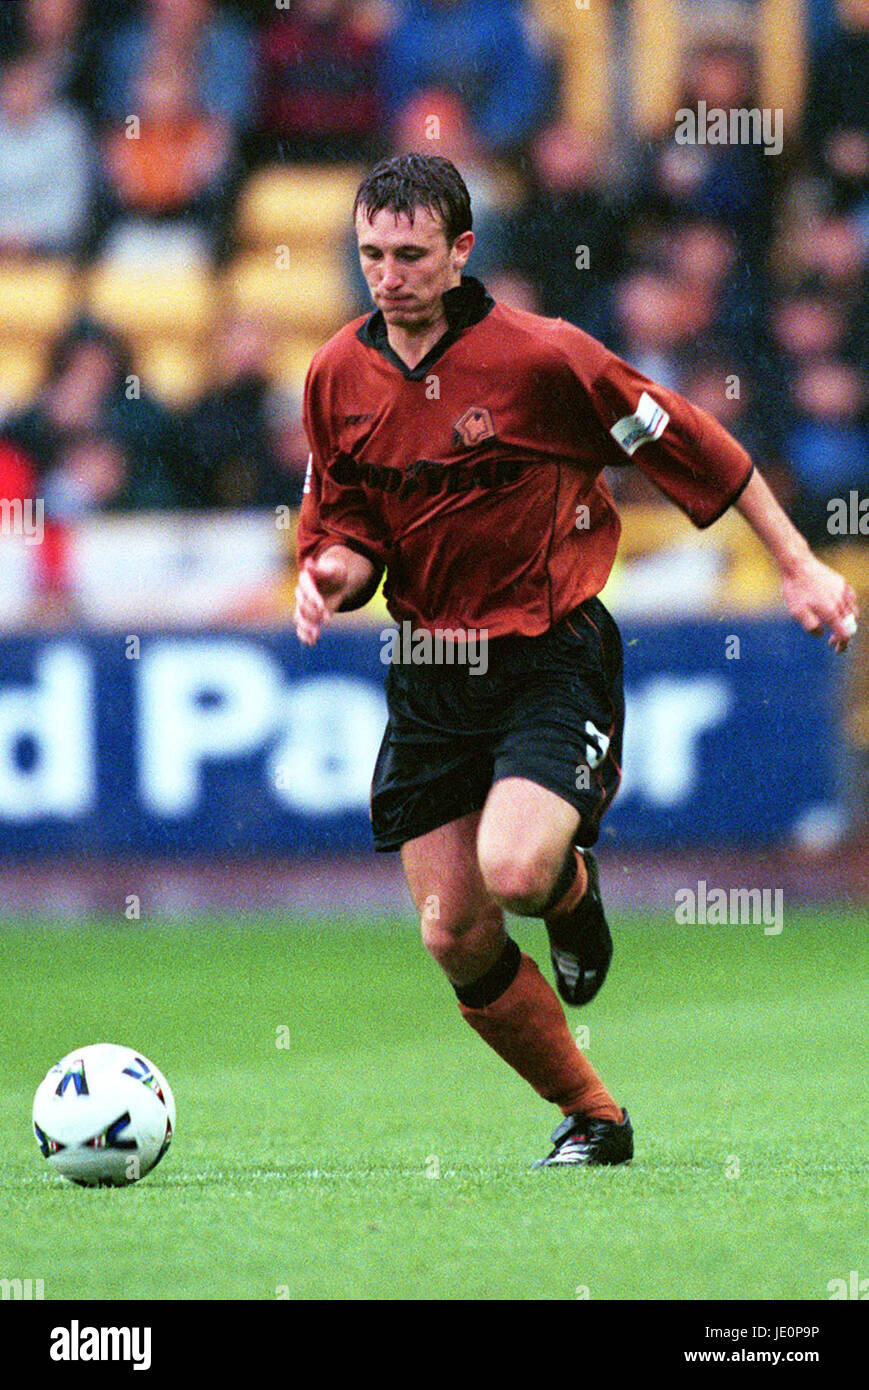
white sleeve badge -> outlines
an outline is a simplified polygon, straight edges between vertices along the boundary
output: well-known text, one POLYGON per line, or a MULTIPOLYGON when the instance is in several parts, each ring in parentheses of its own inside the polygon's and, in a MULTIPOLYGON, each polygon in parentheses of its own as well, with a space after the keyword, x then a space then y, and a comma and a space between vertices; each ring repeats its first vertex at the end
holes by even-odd
POLYGON ((646 392, 642 392, 635 413, 622 418, 610 429, 610 433, 622 449, 630 456, 643 444, 659 438, 669 422, 669 414, 646 392))

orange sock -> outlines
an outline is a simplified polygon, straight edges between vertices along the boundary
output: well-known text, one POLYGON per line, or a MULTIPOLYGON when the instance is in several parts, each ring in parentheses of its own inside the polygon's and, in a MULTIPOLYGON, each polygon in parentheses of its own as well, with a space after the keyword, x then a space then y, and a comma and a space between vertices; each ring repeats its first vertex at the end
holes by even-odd
POLYGON ((577 866, 575 879, 569 888, 551 908, 545 912, 545 920, 549 922, 572 912, 585 893, 588 885, 588 873, 583 855, 573 846, 573 853, 575 857, 577 866))
POLYGON ((559 1105, 565 1115, 577 1112, 621 1122, 622 1111, 576 1044, 557 996, 530 957, 522 953, 517 975, 505 991, 492 1003, 480 1008, 469 1007, 460 1001, 459 1008, 464 1018, 486 1042, 544 1098, 559 1105))

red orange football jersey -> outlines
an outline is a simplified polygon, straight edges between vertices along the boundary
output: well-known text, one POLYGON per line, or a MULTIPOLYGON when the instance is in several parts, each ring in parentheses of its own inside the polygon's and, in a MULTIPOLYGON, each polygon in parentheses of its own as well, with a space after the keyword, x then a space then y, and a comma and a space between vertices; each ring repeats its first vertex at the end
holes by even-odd
MULTIPOLYGON (((538 635, 604 586, 613 564, 621 525, 602 471, 608 465, 634 464, 699 527, 708 526, 735 501, 753 471, 750 457, 712 416, 640 374, 582 329, 495 303, 477 280, 469 277, 443 297, 449 330, 413 371, 391 350, 380 312, 346 325, 315 355, 306 380, 304 414, 311 455, 298 529, 298 563, 339 542, 368 556, 387 577, 384 591, 391 616, 422 628, 485 629, 490 638, 508 634, 538 635)), ((370 591, 347 607, 368 601, 370 591)))

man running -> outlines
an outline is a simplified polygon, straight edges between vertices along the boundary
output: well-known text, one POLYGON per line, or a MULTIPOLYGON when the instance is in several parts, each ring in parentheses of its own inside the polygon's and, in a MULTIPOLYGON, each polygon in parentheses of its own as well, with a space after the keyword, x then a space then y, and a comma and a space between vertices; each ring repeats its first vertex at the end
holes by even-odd
POLYGON ((777 561, 788 611, 809 632, 828 630, 836 651, 845 651, 859 617, 855 595, 843 578, 816 559, 740 446, 709 414, 646 378, 575 326, 496 304, 477 280, 462 274, 474 243, 469 195, 459 172, 444 158, 414 154, 383 161, 361 182, 354 210, 359 252, 376 311, 340 330, 313 358, 305 390, 305 423, 312 456, 299 521, 295 624, 300 641, 312 646, 333 615, 368 603, 383 577, 390 614, 414 635, 440 636, 452 659, 439 664, 392 661, 385 677, 389 719, 372 780, 371 815, 376 849, 400 852, 427 948, 451 981, 463 1017, 489 1045, 565 1117, 552 1135, 553 1151, 535 1165, 622 1163, 634 1154, 631 1122, 577 1046, 555 992, 504 929, 504 911, 544 919, 558 992, 572 1006, 589 1002, 604 982, 612 952, 592 846, 619 784, 623 719, 622 658, 619 630, 598 597, 614 561, 621 526, 602 469, 632 462, 701 528, 735 504, 777 561), (485 668, 462 659, 480 639, 486 642, 485 668))

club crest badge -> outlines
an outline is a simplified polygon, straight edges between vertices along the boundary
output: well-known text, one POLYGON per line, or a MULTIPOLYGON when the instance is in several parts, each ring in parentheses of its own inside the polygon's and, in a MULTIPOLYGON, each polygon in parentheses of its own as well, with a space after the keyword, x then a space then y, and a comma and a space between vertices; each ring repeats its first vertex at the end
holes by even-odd
POLYGON ((479 444, 485 440, 495 436, 495 430, 491 414, 487 408, 474 406, 467 409, 454 424, 455 443, 471 447, 479 444))

